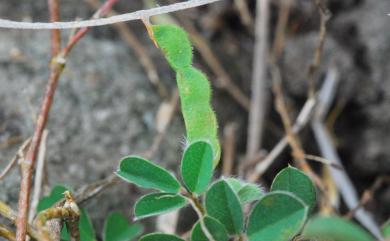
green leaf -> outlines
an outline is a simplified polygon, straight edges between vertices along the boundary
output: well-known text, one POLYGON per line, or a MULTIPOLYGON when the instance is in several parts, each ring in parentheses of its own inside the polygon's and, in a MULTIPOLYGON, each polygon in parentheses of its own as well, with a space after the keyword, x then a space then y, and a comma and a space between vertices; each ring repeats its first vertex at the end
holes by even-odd
POLYGON ((249 183, 248 183, 240 189, 238 193, 239 198, 242 203, 248 203, 257 200, 259 200, 264 194, 260 187, 255 184, 249 183))
POLYGON ((226 178, 225 181, 229 184, 233 191, 237 194, 242 187, 243 187, 244 183, 245 182, 239 179, 230 177, 231 178, 226 178))
POLYGON ((278 173, 273 182, 271 186, 271 191, 275 191, 278 190, 291 192, 301 199, 308 205, 311 211, 315 207, 316 203, 316 191, 312 181, 306 174, 294 167, 288 166, 278 173))
POLYGON ((70 190, 64 186, 60 185, 55 185, 57 186, 54 186, 49 195, 42 198, 39 202, 37 206, 37 212, 39 212, 51 207, 56 203, 65 197, 63 195, 65 191, 70 190))
POLYGON ((390 238, 390 220, 388 220, 382 227, 382 233, 385 238, 390 238))
POLYGON ((249 217, 247 233, 249 241, 287 241, 291 239, 299 232, 303 225, 307 216, 308 208, 298 197, 290 193, 282 191, 276 191, 268 194, 264 195, 254 207, 249 217))
MULTIPOLYGON (((80 240, 83 241, 94 241, 96 240, 96 236, 94 228, 90 219, 87 213, 84 209, 80 209, 79 229, 80 235, 80 240)), ((66 226, 65 225, 61 232, 61 239, 64 240, 69 241, 70 237, 68 232, 66 228, 66 226)))
POLYGON ((220 222, 225 225, 225 227, 230 234, 238 234, 242 231, 243 225, 243 213, 241 205, 239 199, 230 186, 225 180, 221 180, 214 183, 211 187, 206 194, 205 201, 206 210, 208 215, 215 218, 220 222))
POLYGON ((242 204, 244 204, 257 200, 259 200, 264 194, 263 190, 257 185, 256 184, 248 183, 242 180, 235 178, 227 178, 226 180, 235 193, 236 193, 240 200, 242 204))
POLYGON ((172 68, 176 70, 185 67, 191 66, 192 60, 192 47, 187 34, 184 30, 177 26, 173 25, 152 25, 153 32, 153 36, 159 47, 164 53, 168 61, 172 68))
POLYGON ((166 170, 159 166, 151 162, 140 157, 134 156, 129 156, 121 160, 119 170, 117 171, 117 175, 126 181, 133 183, 141 187, 148 188, 156 189, 167 192, 173 193, 177 193, 180 189, 180 185, 176 178, 170 173, 166 170))
POLYGON ((214 169, 219 162, 221 151, 218 136, 218 126, 215 114, 210 103, 211 95, 211 89, 210 84, 205 74, 192 66, 192 47, 187 34, 182 28, 174 25, 155 25, 151 27, 153 34, 152 38, 164 54, 171 67, 175 70, 179 93, 180 97, 181 107, 187 133, 186 138, 191 143, 200 140, 208 140, 212 146, 214 154, 213 163, 214 169))
MULTIPOLYGON (((203 219, 205 225, 207 229, 215 241, 228 241, 229 237, 227 232, 224 226, 217 220, 211 217, 205 216, 203 219)), ((191 241, 209 241, 203 231, 201 225, 200 221, 198 221, 194 226, 191 236, 191 241)))
POLYGON ((215 113, 210 103, 211 99, 211 87, 206 75, 199 70, 193 67, 187 67, 176 71, 176 76, 180 98, 181 106, 187 133, 186 137, 189 143, 201 140, 207 140, 212 146, 214 154, 214 158, 213 163, 215 169, 219 161, 221 152, 218 135, 218 126, 215 113))
POLYGON ((130 224, 128 220, 125 216, 118 212, 114 212, 110 214, 106 220, 104 227, 103 240, 106 241, 128 241, 132 240, 140 234, 141 234, 143 230, 143 226, 139 224, 130 224))
POLYGON ((302 233, 302 236, 309 239, 327 240, 338 241, 374 241, 375 239, 367 232, 359 226, 351 222, 340 217, 332 216, 318 216, 309 220, 304 229, 302 233))
POLYGON ((187 203, 186 199, 179 195, 171 193, 154 193, 143 196, 136 203, 134 209, 134 213, 137 219, 158 215, 172 211, 176 209, 184 207, 187 203))
POLYGON ((184 241, 184 240, 174 235, 161 233, 150 233, 152 234, 143 235, 139 241, 184 241))
POLYGON ((213 150, 210 144, 204 141, 198 141, 190 144, 183 154, 181 170, 183 180, 187 188, 192 192, 199 194, 203 193, 206 189, 209 183, 212 178, 213 172, 213 150))

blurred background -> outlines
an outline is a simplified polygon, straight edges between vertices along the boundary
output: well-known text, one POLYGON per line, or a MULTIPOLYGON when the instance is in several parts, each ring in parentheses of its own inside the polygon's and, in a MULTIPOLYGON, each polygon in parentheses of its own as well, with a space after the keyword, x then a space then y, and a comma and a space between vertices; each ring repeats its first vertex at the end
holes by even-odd
MULTIPOLYGON (((47 127, 48 131, 43 194, 47 194, 54 184, 63 184, 75 190, 86 184, 95 182, 111 175, 116 169, 119 161, 123 156, 131 154, 147 155, 153 160, 174 171, 178 171, 185 137, 185 131, 180 111, 176 111, 169 120, 177 99, 175 95, 175 76, 162 55, 149 38, 141 21, 134 21, 118 26, 94 27, 74 48, 67 59, 66 68, 61 76, 47 127)), ((333 15, 327 24, 327 33, 319 68, 315 75, 315 89, 319 90, 329 70, 336 71, 340 78, 326 123, 346 171, 360 196, 380 178, 390 175, 390 19, 390 0, 327 0, 326 5, 333 15)), ((252 73, 257 66, 253 66, 255 38, 256 0, 222 0, 220 2, 151 19, 152 23, 175 22, 188 31, 194 44, 194 65, 206 73, 213 87, 213 105, 218 117, 220 138, 233 161, 232 168, 218 169, 218 173, 235 176, 253 168, 253 164, 244 165, 247 145, 249 98, 251 94, 252 73)), ((0 29, 0 170, 3 170, 23 142, 33 133, 34 124, 48 78, 50 55, 50 31, 12 30, 0 29)), ((308 85, 308 70, 317 47, 320 25, 320 13, 314 0, 294 0, 291 5, 286 31, 285 47, 279 61, 282 88, 290 117, 294 120, 307 99, 308 85)), ((133 202, 144 192, 120 181, 86 204, 97 231, 102 230, 103 220, 111 210, 123 211, 131 218, 133 202)), ((265 79, 265 99, 260 103, 265 109, 260 157, 264 157, 285 134, 279 114, 275 109, 269 72, 265 79)), ((0 0, 0 17, 4 19, 47 22, 49 17, 47 3, 43 0, 0 0)), ((382 223, 390 216, 390 187, 387 183, 376 188, 371 198, 364 204, 378 223, 382 223)), ((72 21, 77 18, 86 19, 92 16, 99 1, 60 0, 61 21, 72 21)), ((14 167, 10 174, 0 181, 0 199, 17 208, 20 177, 18 169, 14 167)), ((168 0, 151 0, 137 1, 121 0, 113 8, 119 14, 176 2, 168 0)), ((277 172, 293 160, 287 147, 273 162, 261 179, 262 184, 266 189, 277 172)), ((275 36, 275 30, 283 1, 271 0, 270 5, 267 42, 270 50, 275 36)), ((299 137, 306 152, 315 155, 321 154, 309 124, 300 132, 299 137)), ((67 42, 72 31, 63 30, 62 35, 63 44, 67 42)), ((322 164, 310 162, 314 169, 321 174, 322 164)), ((341 202, 341 214, 349 212, 341 202)), ((185 230, 187 225, 182 221, 180 229, 185 230)), ((154 229, 151 221, 149 229, 154 229)))

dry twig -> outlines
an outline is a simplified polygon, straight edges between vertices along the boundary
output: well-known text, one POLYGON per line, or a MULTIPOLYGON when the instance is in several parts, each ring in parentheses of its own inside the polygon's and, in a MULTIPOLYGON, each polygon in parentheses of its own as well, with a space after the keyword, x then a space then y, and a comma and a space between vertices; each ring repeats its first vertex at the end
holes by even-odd
MULTIPOLYGON (((324 122, 325 115, 328 111, 333 99, 338 78, 337 75, 325 82, 324 86, 319 95, 318 102, 319 100, 319 105, 311 124, 314 134, 323 156, 328 159, 335 161, 338 165, 343 166, 335 148, 332 143, 329 132, 326 130, 326 126, 324 122)), ((352 210, 359 205, 358 195, 350 179, 344 169, 329 169, 331 175, 337 184, 338 183, 337 187, 348 208, 352 210)), ((383 240, 380 230, 378 226, 373 219, 370 213, 362 208, 356 211, 354 215, 359 222, 369 230, 374 236, 380 240, 383 240)))
POLYGON ((372 185, 371 187, 364 191, 360 199, 358 206, 357 206, 349 211, 345 216, 346 218, 350 219, 355 215, 356 211, 363 207, 373 199, 374 194, 382 185, 386 183, 390 183, 390 176, 379 176, 372 185))
MULTIPOLYGON (((59 52, 61 48, 61 33, 59 29, 55 29, 51 31, 51 55, 53 59, 59 52)), ((49 12, 50 18, 50 22, 58 22, 60 19, 60 11, 59 0, 48 0, 49 12)))
MULTIPOLYGON (((335 94, 335 90, 338 82, 338 73, 333 68, 328 75, 318 97, 318 107, 312 121, 311 126, 322 155, 327 159, 332 160, 341 166, 343 166, 335 148, 332 143, 329 132, 326 130, 325 117, 333 100, 335 94)), ((353 184, 344 169, 329 169, 331 175, 337 184, 338 183, 337 187, 347 206, 351 210, 358 206, 359 204, 358 196, 353 184)), ((370 213, 363 209, 359 209, 354 213, 357 220, 371 232, 374 236, 380 240, 383 240, 380 230, 378 226, 373 219, 370 213)))
POLYGON ((249 9, 246 1, 244 0, 234 0, 234 3, 239 13, 239 16, 243 24, 248 30, 248 31, 252 33, 253 32, 253 28, 254 22, 253 24, 253 19, 249 11, 249 9))
POLYGON ((31 138, 28 138, 21 146, 18 150, 16 154, 7 165, 0 174, 0 180, 2 180, 9 172, 12 168, 23 155, 24 157, 24 154, 29 145, 31 141, 31 138))
POLYGON ((299 139, 292 129, 292 124, 288 113, 281 86, 280 82, 280 73, 274 67, 273 76, 273 89, 275 96, 275 101, 276 109, 281 117, 285 131, 287 136, 287 140, 292 150, 292 155, 295 161, 300 168, 311 177, 316 184, 321 190, 322 192, 326 193, 325 187, 320 178, 312 169, 308 164, 305 158, 305 152, 299 139))
POLYGON ((268 41, 269 9, 269 0, 258 0, 256 6, 255 38, 255 44, 253 65, 253 69, 251 94, 251 101, 249 115, 249 120, 247 136, 248 136, 247 145, 247 150, 246 155, 248 160, 254 158, 261 147, 261 140, 263 129, 266 104, 266 71, 267 61, 268 41))
POLYGON ((2 237, 6 239, 7 240, 11 241, 15 241, 16 239, 14 232, 11 230, 6 226, 2 224, 0 224, 0 237, 2 237))
MULTIPOLYGON (((16 211, 12 210, 9 206, 0 200, 0 215, 5 218, 11 222, 15 224, 17 219, 17 215, 16 211)), ((27 225, 27 232, 30 236, 36 240, 41 241, 53 241, 49 239, 48 239, 40 234, 38 231, 33 228, 28 224, 27 225)))
POLYGON ((46 145, 48 133, 47 129, 46 131, 45 129, 43 135, 39 150, 38 156, 37 165, 34 182, 33 192, 30 211, 29 216, 29 221, 31 222, 35 216, 35 212, 39 202, 41 195, 42 186, 44 177, 45 162, 46 156, 46 145))
MULTIPOLYGON (((29 207, 30 192, 32 179, 32 175, 39 148, 41 141, 42 135, 46 125, 57 85, 59 79, 65 66, 66 57, 75 44, 85 35, 89 28, 83 28, 77 32, 77 34, 73 37, 68 45, 61 51, 53 51, 54 52, 59 52, 58 56, 52 56, 52 61, 51 61, 49 78, 46 90, 37 121, 32 140, 26 155, 25 159, 21 160, 20 164, 21 170, 21 180, 18 205, 18 217, 16 222, 17 230, 16 235, 17 241, 24 241, 26 236, 29 207)), ((93 17, 98 17, 108 11, 118 0, 107 0, 93 17)), ((59 7, 52 7, 51 10, 54 9, 50 14, 57 14, 53 11, 59 7)), ((58 41, 57 37, 52 37, 53 41, 58 41)), ((51 45, 56 45, 56 50, 59 44, 56 42, 51 45)), ((59 2, 54 1, 51 3, 55 4, 59 2)))
MULTIPOLYGON (((253 172, 248 179, 253 182, 259 179, 265 172, 273 162, 280 154, 288 144, 287 136, 284 136, 274 147, 263 160, 256 157, 257 161, 262 161, 257 164, 253 172)), ((316 104, 315 99, 308 99, 305 103, 300 112, 292 128, 293 133, 298 133, 309 121, 312 115, 312 112, 316 104)))
POLYGON ((317 43, 311 65, 309 66, 308 75, 309 84, 308 95, 310 98, 315 96, 315 76, 318 69, 320 65, 323 48, 325 42, 327 31, 326 25, 332 15, 326 6, 323 0, 315 0, 316 3, 320 13, 320 28, 317 43))
POLYGON ((235 123, 228 123, 224 128, 223 150, 223 157, 222 164, 223 162, 222 171, 222 175, 226 176, 230 176, 232 173, 235 155, 235 151, 236 145, 235 140, 235 136, 237 129, 237 124, 235 123))
POLYGON ((190 1, 181 2, 165 6, 163 6, 145 10, 141 10, 130 13, 123 14, 106 18, 97 18, 89 20, 81 21, 65 22, 43 23, 33 23, 12 21, 3 19, 0 19, 0 28, 21 29, 67 29, 82 28, 107 25, 122 22, 136 20, 146 19, 152 16, 169 13, 200 6, 220 1, 221 0, 188 0, 190 1))

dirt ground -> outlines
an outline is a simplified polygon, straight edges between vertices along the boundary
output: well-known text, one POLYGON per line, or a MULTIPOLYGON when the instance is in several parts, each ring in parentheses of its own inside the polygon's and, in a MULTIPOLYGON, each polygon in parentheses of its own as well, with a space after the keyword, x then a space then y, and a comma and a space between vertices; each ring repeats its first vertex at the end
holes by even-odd
MULTIPOLYGON (((50 185, 61 183, 76 189, 87 183, 102 179, 115 171, 121 157, 131 154, 141 154, 149 149, 156 134, 155 118, 161 99, 151 84, 133 50, 120 39, 116 31, 109 27, 100 27, 95 29, 82 40, 71 53, 59 84, 47 129, 49 130, 46 161, 47 165, 47 180, 50 185)), ((325 74, 332 67, 336 68, 341 78, 334 106, 341 106, 332 129, 339 153, 348 172, 360 194, 371 186, 377 177, 390 174, 390 70, 390 16, 390 2, 386 0, 329 0, 328 5, 333 15, 328 25, 329 30, 318 77, 320 85, 325 74)), ((48 75, 49 50, 49 31, 14 31, 0 29, 0 171, 7 164, 23 141, 33 133, 35 115, 38 110, 48 75)), ((242 25, 232 1, 226 1, 198 9, 201 17, 192 11, 185 12, 193 24, 211 44, 212 48, 235 83, 249 96, 253 47, 253 34, 242 25)), ((306 99, 307 87, 307 69, 310 63, 318 34, 318 11, 310 0, 298 0, 292 9, 282 66, 283 85, 289 102, 291 116, 295 116, 306 99)), ((110 211, 121 210, 131 215, 130 207, 141 192, 124 183, 112 187, 96 200, 87 205, 97 230, 101 230, 104 218, 110 211)), ((227 123, 236 122, 238 126, 236 137, 238 154, 237 161, 244 155, 246 142, 247 114, 222 88, 214 86, 214 103, 220 126, 220 137, 227 123)), ((185 133, 181 116, 179 112, 174 118, 160 147, 153 160, 177 172, 185 133)), ((37 21, 47 21, 47 1, 0 1, 0 17, 13 20, 30 19, 37 21)), ((154 48, 140 22, 131 22, 128 26, 137 32, 137 36, 154 62, 163 83, 171 88, 175 85, 174 75, 158 51, 154 48)), ((270 94, 264 138, 264 149, 269 151, 282 136, 280 120, 274 109, 270 94)), ((379 188, 368 207, 380 224, 390 216, 390 186, 379 188)), ((0 182, 0 199, 16 207, 20 179, 18 171, 15 167, 8 176, 0 182)), ((87 18, 94 12, 82 1, 69 0, 60 2, 63 20, 71 20, 77 17, 87 18)), ((287 150, 274 163, 265 177, 266 181, 273 177, 277 171, 291 160, 287 150)), ((301 135, 306 152, 313 154, 319 154, 309 127, 301 135)), ((142 8, 143 4, 123 1, 116 8, 120 13, 142 8)), ((195 64, 207 73, 214 84, 215 77, 195 49, 195 64)), ((273 2, 270 30, 274 29, 278 7, 273 2)), ((248 1, 253 16, 256 1, 248 1)), ((64 43, 70 32, 64 31, 64 43)))

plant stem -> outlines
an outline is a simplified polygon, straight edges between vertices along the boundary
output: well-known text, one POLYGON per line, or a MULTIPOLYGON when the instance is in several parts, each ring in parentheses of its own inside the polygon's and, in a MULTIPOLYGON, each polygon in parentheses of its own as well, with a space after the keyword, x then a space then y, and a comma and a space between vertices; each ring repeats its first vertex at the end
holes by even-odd
POLYGON ((215 241, 215 240, 208 229, 207 228, 204 221, 205 211, 203 206, 200 201, 198 197, 195 196, 191 193, 185 193, 184 196, 187 197, 187 198, 197 214, 198 214, 199 220, 201 227, 202 230, 209 241, 215 241))
POLYGON ((13 241, 15 240, 15 235, 12 230, 11 230, 7 227, 4 225, 0 224, 0 237, 2 237, 6 239, 6 240, 13 241))
MULTIPOLYGON (((86 33, 90 30, 90 27, 84 27, 77 31, 77 32, 70 40, 66 47, 62 50, 62 54, 64 57, 68 56, 68 55, 73 48, 80 39, 84 37, 86 33)), ((92 19, 96 19, 109 12, 114 4, 118 2, 120 0, 107 0, 95 13, 92 17, 92 19)))
POLYGON ((38 152, 42 136, 43 131, 45 128, 49 115, 49 113, 53 100, 58 81, 65 64, 65 62, 58 61, 55 59, 51 66, 51 69, 48 83, 46 88, 46 92, 42 103, 40 113, 37 121, 35 130, 33 135, 31 144, 27 152, 25 159, 21 160, 20 166, 21 168, 21 187, 19 195, 18 210, 18 217, 16 222, 17 230, 16 237, 17 241, 24 241, 26 236, 27 228, 27 220, 29 209, 30 192, 32 179, 32 175, 35 162, 38 152))
POLYGON ((26 22, 22 22, 12 21, 4 19, 0 19, 0 28, 19 29, 69 29, 99 26, 107 25, 122 22, 145 19, 153 16, 158 15, 179 11, 217 2, 222 0, 188 0, 190 1, 179 2, 174 4, 143 10, 123 14, 107 18, 103 18, 87 20, 83 21, 63 22, 49 23, 26 22))
MULTIPOLYGON (((12 210, 8 205, 1 201, 0 202, 0 216, 2 216, 7 219, 12 223, 15 223, 17 218, 17 214, 16 211, 12 210)), ((47 239, 46 239, 41 235, 34 229, 27 224, 27 232, 33 239, 41 241, 52 241, 47 239)))
MULTIPOLYGON (((55 29, 51 31, 51 55, 53 59, 59 52, 61 48, 61 33, 59 29, 55 29)), ((60 15, 59 0, 48 0, 49 13, 50 17, 50 22, 58 22, 60 19, 60 15)))
MULTIPOLYGON (((34 166, 37 156, 43 132, 45 128, 49 115, 58 81, 65 66, 67 56, 75 44, 87 33, 88 28, 78 30, 78 34, 72 38, 70 44, 62 51, 59 50, 60 42, 59 43, 60 37, 59 32, 52 32, 52 54, 56 53, 58 55, 52 57, 49 78, 44 98, 40 110, 32 140, 26 155, 26 158, 22 160, 20 164, 21 172, 21 180, 18 207, 18 217, 16 221, 16 229, 17 227, 16 238, 17 241, 25 241, 28 223, 27 221, 29 209, 30 192, 32 181, 32 177, 34 166)), ((59 16, 58 0, 49 0, 49 6, 51 17, 51 19, 57 19, 59 16)), ((107 0, 105 4, 93 15, 95 17, 105 13, 111 9, 112 5, 116 3, 119 0, 107 0)))
POLYGON ((263 129, 266 104, 266 71, 267 61, 268 35, 269 11, 269 0, 257 0, 256 13, 255 40, 255 44, 253 64, 252 87, 252 93, 250 106, 248 130, 247 149, 246 155, 248 160, 253 159, 258 151, 261 147, 261 140, 263 129))

